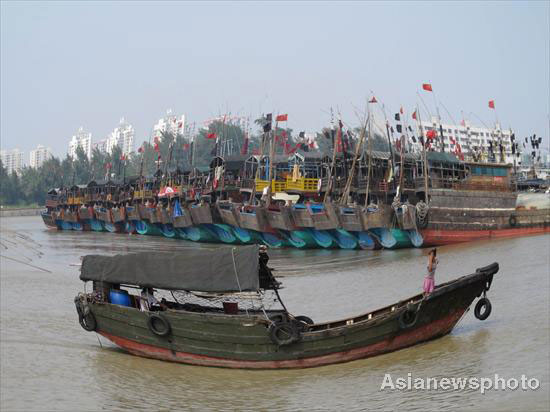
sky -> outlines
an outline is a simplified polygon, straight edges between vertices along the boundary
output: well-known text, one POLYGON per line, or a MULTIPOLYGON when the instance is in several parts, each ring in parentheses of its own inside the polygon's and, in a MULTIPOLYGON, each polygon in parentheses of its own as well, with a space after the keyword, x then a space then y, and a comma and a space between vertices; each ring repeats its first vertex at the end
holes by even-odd
POLYGON ((497 117, 504 128, 512 127, 520 138, 535 133, 548 143, 550 116, 550 1, 494 2, 262 2, 83 2, 1 2, 0 34, 0 146, 4 149, 20 148, 28 161, 28 152, 40 144, 51 147, 56 156, 65 156, 70 138, 81 125, 92 133, 94 142, 105 138, 123 116, 136 129, 135 146, 148 139, 153 125, 170 108, 176 113, 185 113, 189 121, 201 122, 210 117, 228 112, 256 118, 262 113, 288 113, 288 127, 297 130, 316 131, 329 124, 331 106, 347 124, 356 125, 372 92, 391 115, 402 106, 409 117, 417 104, 427 116, 419 94, 433 114, 436 100, 444 122, 461 121, 462 114, 474 124, 493 126, 497 117), (422 90, 422 83, 432 83, 435 97, 422 90), (488 101, 494 99, 496 110, 488 109, 488 101))

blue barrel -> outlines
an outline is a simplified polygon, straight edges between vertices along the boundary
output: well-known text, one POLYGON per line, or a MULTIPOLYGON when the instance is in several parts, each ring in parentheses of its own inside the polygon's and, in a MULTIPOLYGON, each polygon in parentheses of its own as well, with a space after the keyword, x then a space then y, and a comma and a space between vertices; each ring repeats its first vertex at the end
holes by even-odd
POLYGON ((123 290, 110 290, 109 297, 110 303, 130 307, 131 303, 129 295, 127 291, 123 290))

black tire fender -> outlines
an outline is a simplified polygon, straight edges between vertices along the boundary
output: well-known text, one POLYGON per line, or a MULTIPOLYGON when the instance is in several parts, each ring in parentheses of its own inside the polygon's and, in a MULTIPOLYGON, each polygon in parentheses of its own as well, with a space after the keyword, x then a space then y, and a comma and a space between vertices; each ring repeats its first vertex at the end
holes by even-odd
POLYGON ((515 215, 511 215, 509 219, 509 225, 512 227, 516 227, 517 225, 517 216, 515 215))
POLYGON ((90 332, 95 331, 97 327, 97 322, 94 315, 90 310, 86 315, 79 316, 79 322, 83 329, 90 332))
POLYGON ((269 334, 270 338, 275 345, 281 346, 288 345, 298 341, 301 339, 301 334, 297 327, 298 326, 291 322, 273 322, 269 327, 269 334))
POLYGON ((293 320, 297 327, 300 332, 304 332, 308 330, 310 325, 311 325, 315 324, 313 320, 307 316, 302 315, 300 316, 296 316, 293 320))
POLYGON ((271 322, 278 323, 286 322, 288 321, 288 317, 286 313, 275 313, 277 314, 273 314, 269 315, 269 319, 271 322))
POLYGON ((408 305, 406 309, 399 314, 399 326, 403 329, 407 329, 415 325, 417 320, 418 314, 416 308, 411 305, 410 306, 408 305))
POLYGON ((164 337, 168 336, 171 332, 171 326, 169 322, 165 317, 158 314, 151 314, 147 320, 147 325, 150 331, 154 334, 158 336, 164 337))
POLYGON ((492 310, 492 306, 490 300, 486 297, 482 297, 477 302, 474 310, 474 314, 476 318, 480 320, 484 320, 488 318, 490 315, 492 310))

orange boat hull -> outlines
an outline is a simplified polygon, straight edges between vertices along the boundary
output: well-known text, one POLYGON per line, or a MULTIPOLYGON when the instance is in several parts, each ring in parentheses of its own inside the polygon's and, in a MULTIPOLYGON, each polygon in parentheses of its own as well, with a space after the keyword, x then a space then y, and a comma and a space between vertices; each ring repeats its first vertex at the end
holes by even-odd
POLYGON ((496 238, 506 238, 550 233, 550 226, 540 226, 538 227, 515 228, 492 230, 471 230, 467 231, 463 230, 444 230, 430 229, 420 230, 424 240, 423 245, 426 246, 436 246, 480 240, 496 238))

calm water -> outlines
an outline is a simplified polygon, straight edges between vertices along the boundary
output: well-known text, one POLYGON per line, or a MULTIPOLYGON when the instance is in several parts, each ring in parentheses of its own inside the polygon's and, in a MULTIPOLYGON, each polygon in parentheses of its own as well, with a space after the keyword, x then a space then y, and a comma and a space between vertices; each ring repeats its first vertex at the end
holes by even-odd
MULTIPOLYGON (((73 302, 74 295, 83 289, 76 266, 81 255, 89 253, 116 253, 141 250, 161 250, 191 247, 214 247, 161 238, 95 233, 58 232, 45 230, 39 217, 1 219, 1 323, 0 344, 1 369, 0 410, 129 410, 133 409, 258 410, 496 410, 548 410, 550 406, 550 333, 549 318, 550 308, 550 235, 441 247, 436 282, 442 282, 474 271, 479 267, 498 260, 501 267, 488 294, 493 305, 493 312, 487 321, 478 321, 471 310, 451 334, 441 339, 386 355, 344 364, 304 370, 278 371, 250 371, 197 367, 145 359, 126 354, 102 338, 101 347, 96 334, 85 332, 78 323, 73 302), (522 373, 541 382, 537 391, 489 391, 482 395, 479 391, 380 391, 384 375, 389 372, 393 379, 406 376, 410 371, 414 377, 490 377, 521 378, 522 373), (7 258, 13 258, 49 271, 40 270, 7 258)), ((272 250, 270 262, 284 282, 283 298, 292 313, 307 315, 318 321, 339 318, 395 302, 418 292, 421 288, 426 262, 426 250, 410 249, 396 251, 272 250)))

